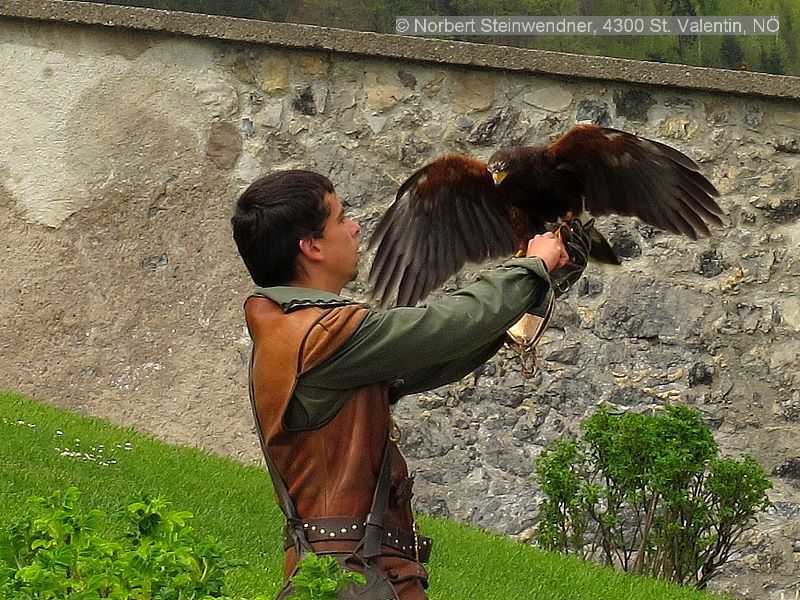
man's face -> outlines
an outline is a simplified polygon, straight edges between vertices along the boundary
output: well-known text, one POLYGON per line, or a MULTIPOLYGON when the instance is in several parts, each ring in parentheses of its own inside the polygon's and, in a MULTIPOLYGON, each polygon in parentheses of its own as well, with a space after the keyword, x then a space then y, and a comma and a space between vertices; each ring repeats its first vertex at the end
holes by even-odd
POLYGON ((327 193, 324 199, 330 211, 329 215, 325 222, 322 236, 318 241, 324 249, 326 263, 333 273, 340 274, 343 280, 343 285, 354 279, 358 275, 359 249, 358 236, 360 232, 360 225, 354 220, 346 216, 340 202, 335 193, 327 193))

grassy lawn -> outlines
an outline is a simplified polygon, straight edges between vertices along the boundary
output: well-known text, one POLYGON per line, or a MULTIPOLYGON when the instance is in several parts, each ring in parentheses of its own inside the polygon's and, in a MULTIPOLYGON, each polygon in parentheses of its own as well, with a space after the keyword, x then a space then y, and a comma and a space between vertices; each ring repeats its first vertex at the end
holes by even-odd
MULTIPOLYGON (((12 394, 0 393, 0 527, 15 520, 30 495, 46 496, 74 485, 82 491, 82 508, 99 508, 109 514, 112 528, 119 523, 112 518, 138 490, 166 497, 174 509, 193 512, 195 529, 215 536, 235 559, 247 561, 248 566, 232 570, 227 581, 230 596, 275 595, 279 586, 282 557, 281 529, 284 521, 275 503, 269 478, 264 470, 195 450, 170 446, 131 431, 102 421, 79 417, 12 394)), ((587 600, 673 600, 709 599, 713 596, 643 578, 634 577, 553 554, 448 521, 420 516, 420 528, 436 541, 430 565, 432 600, 474 599, 587 600)))

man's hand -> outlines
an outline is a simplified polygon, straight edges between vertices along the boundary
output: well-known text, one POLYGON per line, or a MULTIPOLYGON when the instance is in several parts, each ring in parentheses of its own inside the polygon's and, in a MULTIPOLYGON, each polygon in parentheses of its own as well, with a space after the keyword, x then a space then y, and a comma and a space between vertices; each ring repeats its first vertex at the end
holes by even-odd
POLYGON ((536 257, 541 258, 544 262, 548 272, 564 266, 568 263, 570 258, 561 240, 554 235, 551 231, 534 236, 528 243, 526 257, 536 257))

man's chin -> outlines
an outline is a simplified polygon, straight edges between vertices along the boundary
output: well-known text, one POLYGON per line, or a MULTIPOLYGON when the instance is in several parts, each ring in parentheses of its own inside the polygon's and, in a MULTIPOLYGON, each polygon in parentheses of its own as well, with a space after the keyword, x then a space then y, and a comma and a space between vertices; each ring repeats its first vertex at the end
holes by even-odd
POLYGON ((359 273, 360 259, 360 255, 356 255, 356 261, 350 281, 352 282, 352 281, 356 279, 359 273))

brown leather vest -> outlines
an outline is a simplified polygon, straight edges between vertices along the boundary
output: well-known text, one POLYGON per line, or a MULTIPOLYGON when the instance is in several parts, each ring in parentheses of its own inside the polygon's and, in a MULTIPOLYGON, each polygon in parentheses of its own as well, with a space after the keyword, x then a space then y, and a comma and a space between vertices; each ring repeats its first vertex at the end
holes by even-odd
MULTIPOLYGON (((286 429, 284 420, 298 377, 331 356, 352 335, 366 315, 366 309, 353 305, 330 308, 315 307, 303 308, 286 313, 275 303, 265 297, 253 296, 245 304, 246 321, 254 344, 252 376, 255 408, 265 445, 294 502, 299 517, 307 519, 318 517, 352 517, 361 521, 369 510, 381 464, 383 448, 390 427, 388 386, 383 382, 355 389, 336 415, 319 429, 298 431, 286 429)), ((407 466, 395 443, 390 442, 390 501, 383 522, 407 530, 413 529, 407 466)))

